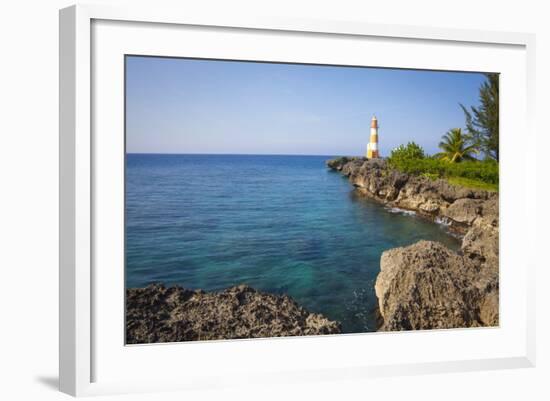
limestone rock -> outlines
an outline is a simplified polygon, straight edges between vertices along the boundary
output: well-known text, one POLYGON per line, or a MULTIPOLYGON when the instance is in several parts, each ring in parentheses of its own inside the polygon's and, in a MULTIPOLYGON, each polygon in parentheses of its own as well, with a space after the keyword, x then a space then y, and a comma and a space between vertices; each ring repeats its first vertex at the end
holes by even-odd
POLYGON ((333 334, 341 332, 340 323, 330 320, 319 314, 311 313, 301 307, 291 298, 285 295, 280 296, 259 292, 245 285, 236 286, 220 292, 193 291, 176 286, 167 288, 162 285, 151 285, 144 288, 131 288, 126 290, 126 339, 128 344, 224 339, 333 334))
POLYGON ((409 330, 472 327, 498 324, 498 276, 481 270, 474 264, 439 243, 431 241, 421 241, 408 247, 392 249, 384 252, 381 259, 381 271, 376 281, 375 289, 379 302, 380 313, 384 321, 381 330, 409 330))
POLYGON ((446 208, 444 215, 449 218, 458 223, 470 226, 474 221, 481 213, 483 201, 476 199, 462 198, 455 201, 446 208))
POLYGON ((484 228, 477 224, 476 224, 467 232, 463 239, 461 249, 465 256, 480 265, 487 266, 498 270, 499 252, 499 234, 498 229, 493 227, 489 228, 484 228))

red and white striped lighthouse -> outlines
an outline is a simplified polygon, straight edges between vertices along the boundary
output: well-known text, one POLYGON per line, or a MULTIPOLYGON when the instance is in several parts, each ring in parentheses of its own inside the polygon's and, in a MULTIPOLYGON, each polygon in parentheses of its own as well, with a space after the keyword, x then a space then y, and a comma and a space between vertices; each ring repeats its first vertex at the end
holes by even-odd
POLYGON ((373 116, 371 121, 370 140, 367 147, 366 157, 370 159, 379 157, 378 138, 378 122, 375 115, 373 116))

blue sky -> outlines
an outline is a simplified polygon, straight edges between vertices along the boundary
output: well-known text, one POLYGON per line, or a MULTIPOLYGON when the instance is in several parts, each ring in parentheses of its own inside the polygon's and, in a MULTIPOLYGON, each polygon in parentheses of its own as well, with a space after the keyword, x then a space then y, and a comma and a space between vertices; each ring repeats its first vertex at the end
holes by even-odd
POLYGON ((392 149, 400 144, 415 141, 429 153, 436 153, 440 137, 451 128, 464 126, 464 116, 459 104, 478 105, 478 89, 484 78, 482 74, 449 72, 279 64, 128 56, 126 66, 126 129, 127 153, 191 153, 361 155, 365 152, 370 132, 370 119, 374 113, 379 121, 379 137, 382 156, 387 156, 392 149))

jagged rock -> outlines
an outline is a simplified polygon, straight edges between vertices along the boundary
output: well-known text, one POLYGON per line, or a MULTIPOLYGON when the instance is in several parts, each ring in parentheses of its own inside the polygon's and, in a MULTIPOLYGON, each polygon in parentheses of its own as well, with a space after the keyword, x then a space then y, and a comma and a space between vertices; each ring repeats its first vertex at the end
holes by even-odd
POLYGON ((478 199, 462 198, 456 200, 447 207, 443 215, 451 219, 455 222, 469 226, 474 222, 474 221, 481 213, 483 201, 478 199))
POLYGON ((341 157, 333 159, 327 161, 326 164, 329 168, 339 171, 341 171, 347 176, 346 171, 342 171, 343 169, 347 165, 347 172, 351 171, 353 168, 360 167, 362 163, 367 160, 365 158, 357 157, 341 157))
POLYGON ((480 303, 479 317, 484 326, 489 326, 493 327, 499 325, 499 297, 498 286, 496 289, 490 292, 486 293, 485 297, 480 303))
POLYGON ((235 286, 220 292, 193 291, 176 286, 167 288, 162 285, 151 285, 144 288, 131 288, 126 290, 126 340, 128 344, 224 339, 311 335, 341 333, 340 323, 330 320, 319 314, 311 313, 301 307, 291 298, 285 295, 280 296, 259 292, 245 285, 235 286))
POLYGON ((426 213, 432 214, 436 214, 439 210, 441 206, 442 205, 438 202, 431 199, 429 199, 423 203, 420 204, 419 207, 420 210, 426 213))
POLYGON ((372 159, 343 157, 327 161, 327 166, 338 171, 349 177, 351 183, 366 195, 391 206, 417 211, 433 217, 445 217, 450 218, 458 230, 462 231, 465 225, 471 225, 472 212, 477 216, 482 210, 474 207, 488 207, 489 203, 496 211, 498 222, 498 194, 480 190, 475 190, 450 184, 445 180, 441 179, 433 180, 426 177, 409 175, 392 169, 384 159, 372 159), (465 211, 463 206, 472 206, 467 215, 465 211), (455 202, 459 202, 455 207, 451 207, 455 202), (450 216, 446 215, 446 210, 450 216))
POLYGON ((493 227, 483 228, 478 224, 476 224, 467 232, 462 241, 461 249, 465 256, 481 265, 490 267, 494 269, 498 269, 499 253, 499 234, 498 229, 493 227))
POLYGON ((346 157, 342 157, 340 158, 332 159, 327 161, 326 164, 329 168, 339 171, 341 171, 342 168, 350 159, 346 157))
POLYGON ((480 226, 486 228, 490 227, 494 227, 498 228, 499 224, 499 201, 498 197, 493 196, 482 204, 481 215, 477 222, 480 226))
POLYGON ((375 289, 379 302, 380 313, 384 320, 381 330, 409 330, 472 327, 498 324, 498 274, 480 269, 473 263, 437 242, 429 241, 421 241, 408 247, 392 249, 384 252, 381 259, 381 271, 376 281, 375 289))

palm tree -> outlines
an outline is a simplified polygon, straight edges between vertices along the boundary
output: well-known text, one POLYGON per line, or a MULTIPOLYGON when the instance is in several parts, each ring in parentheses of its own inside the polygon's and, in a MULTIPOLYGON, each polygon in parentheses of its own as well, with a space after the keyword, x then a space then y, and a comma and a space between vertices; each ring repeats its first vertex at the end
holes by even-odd
POLYGON ((443 136, 441 141, 438 146, 443 152, 437 154, 436 156, 443 160, 445 160, 452 163, 464 160, 475 160, 473 155, 479 153, 479 146, 475 143, 471 143, 468 137, 465 136, 460 128, 454 128, 450 130, 443 136))

